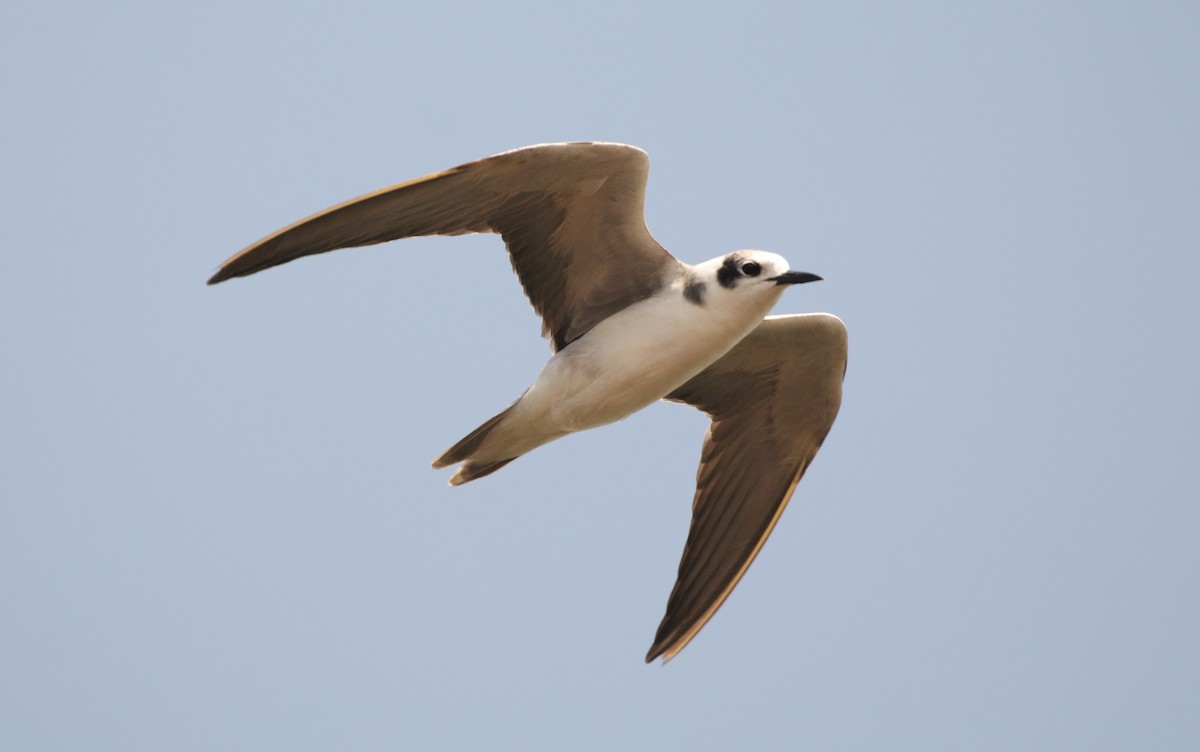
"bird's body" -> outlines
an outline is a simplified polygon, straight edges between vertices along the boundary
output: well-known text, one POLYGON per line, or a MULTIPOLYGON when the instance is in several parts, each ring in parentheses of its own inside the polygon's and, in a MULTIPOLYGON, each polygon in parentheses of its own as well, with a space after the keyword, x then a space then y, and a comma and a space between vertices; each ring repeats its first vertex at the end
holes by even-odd
MULTIPOLYGON (((486 435, 468 456, 451 450, 434 462, 435 468, 463 462, 467 463, 450 481, 454 485, 482 476, 472 473, 472 468, 512 459, 561 436, 615 422, 663 398, 727 352, 760 323, 781 295, 784 287, 765 279, 751 280, 729 290, 722 287, 716 277, 718 266, 710 263, 686 268, 654 295, 633 304, 603 320, 569 346, 555 353, 525 393, 490 426, 486 435), (701 300, 688 292, 688 285, 704 285, 706 292, 701 300)), ((739 256, 786 270, 786 262, 775 254, 742 251, 739 256)))
POLYGON ((642 150, 620 144, 571 143, 517 149, 363 196, 286 227, 230 258, 209 281, 210 285, 309 255, 418 235, 496 232, 503 237, 519 280, 542 321, 555 353, 523 395, 433 461, 435 467, 459 466, 450 483, 456 485, 486 476, 533 449, 568 434, 617 421, 661 399, 691 404, 713 417, 701 458, 691 527, 675 587, 647 660, 675 655, 694 637, 728 596, 766 540, 837 415, 846 360, 846 331, 840 320, 825 313, 764 318, 787 286, 821 278, 792 270, 781 256, 763 251, 737 251, 694 266, 676 260, 652 239, 641 216, 648 161, 642 150))

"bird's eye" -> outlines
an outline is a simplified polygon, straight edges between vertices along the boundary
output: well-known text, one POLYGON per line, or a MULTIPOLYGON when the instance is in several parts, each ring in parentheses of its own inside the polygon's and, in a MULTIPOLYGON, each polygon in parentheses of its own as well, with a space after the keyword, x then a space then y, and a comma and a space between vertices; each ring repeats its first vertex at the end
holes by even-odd
POLYGON ((756 262, 751 262, 744 263, 741 269, 744 275, 748 277, 757 277, 761 271, 760 265, 756 262))

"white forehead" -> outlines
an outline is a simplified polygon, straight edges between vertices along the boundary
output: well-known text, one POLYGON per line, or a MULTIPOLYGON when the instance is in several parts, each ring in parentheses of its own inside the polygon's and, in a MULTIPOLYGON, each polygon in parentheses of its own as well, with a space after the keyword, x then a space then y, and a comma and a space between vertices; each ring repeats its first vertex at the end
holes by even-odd
POLYGON ((777 254, 759 250, 745 249, 732 252, 709 260, 694 267, 697 272, 706 276, 717 276, 722 269, 731 265, 739 269, 747 263, 752 261, 759 265, 765 274, 757 274, 752 276, 764 278, 781 274, 790 270, 790 266, 785 258, 777 254))
POLYGON ((771 268, 778 272, 783 272, 789 270, 790 266, 788 262, 785 258, 778 254, 766 251, 747 249, 735 252, 744 260, 753 260, 765 267, 771 268))

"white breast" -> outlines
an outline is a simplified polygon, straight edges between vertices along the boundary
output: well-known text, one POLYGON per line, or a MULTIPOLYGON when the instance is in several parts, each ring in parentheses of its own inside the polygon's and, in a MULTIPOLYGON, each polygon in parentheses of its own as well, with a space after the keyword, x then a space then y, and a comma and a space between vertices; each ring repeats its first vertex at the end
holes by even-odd
POLYGON ((682 279, 659 295, 643 300, 608 318, 553 357, 521 400, 521 413, 548 429, 564 432, 583 430, 618 420, 660 399, 723 355, 759 324, 780 296, 782 288, 764 287, 761 293, 752 295, 710 294, 703 305, 693 304, 682 295, 682 279))

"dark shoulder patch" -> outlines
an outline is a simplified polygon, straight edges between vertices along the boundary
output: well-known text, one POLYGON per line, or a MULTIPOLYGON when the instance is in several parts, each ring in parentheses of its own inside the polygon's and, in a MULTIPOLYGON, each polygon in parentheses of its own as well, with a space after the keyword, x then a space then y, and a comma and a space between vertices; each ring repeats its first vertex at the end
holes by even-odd
POLYGON ((698 278, 691 278, 685 285, 683 293, 685 299, 694 304, 700 306, 704 306, 704 298, 706 291, 706 284, 698 278))
POLYGON ((737 260, 736 255, 726 256, 722 265, 717 271, 717 278, 722 287, 731 289, 736 286, 739 275, 737 260))

